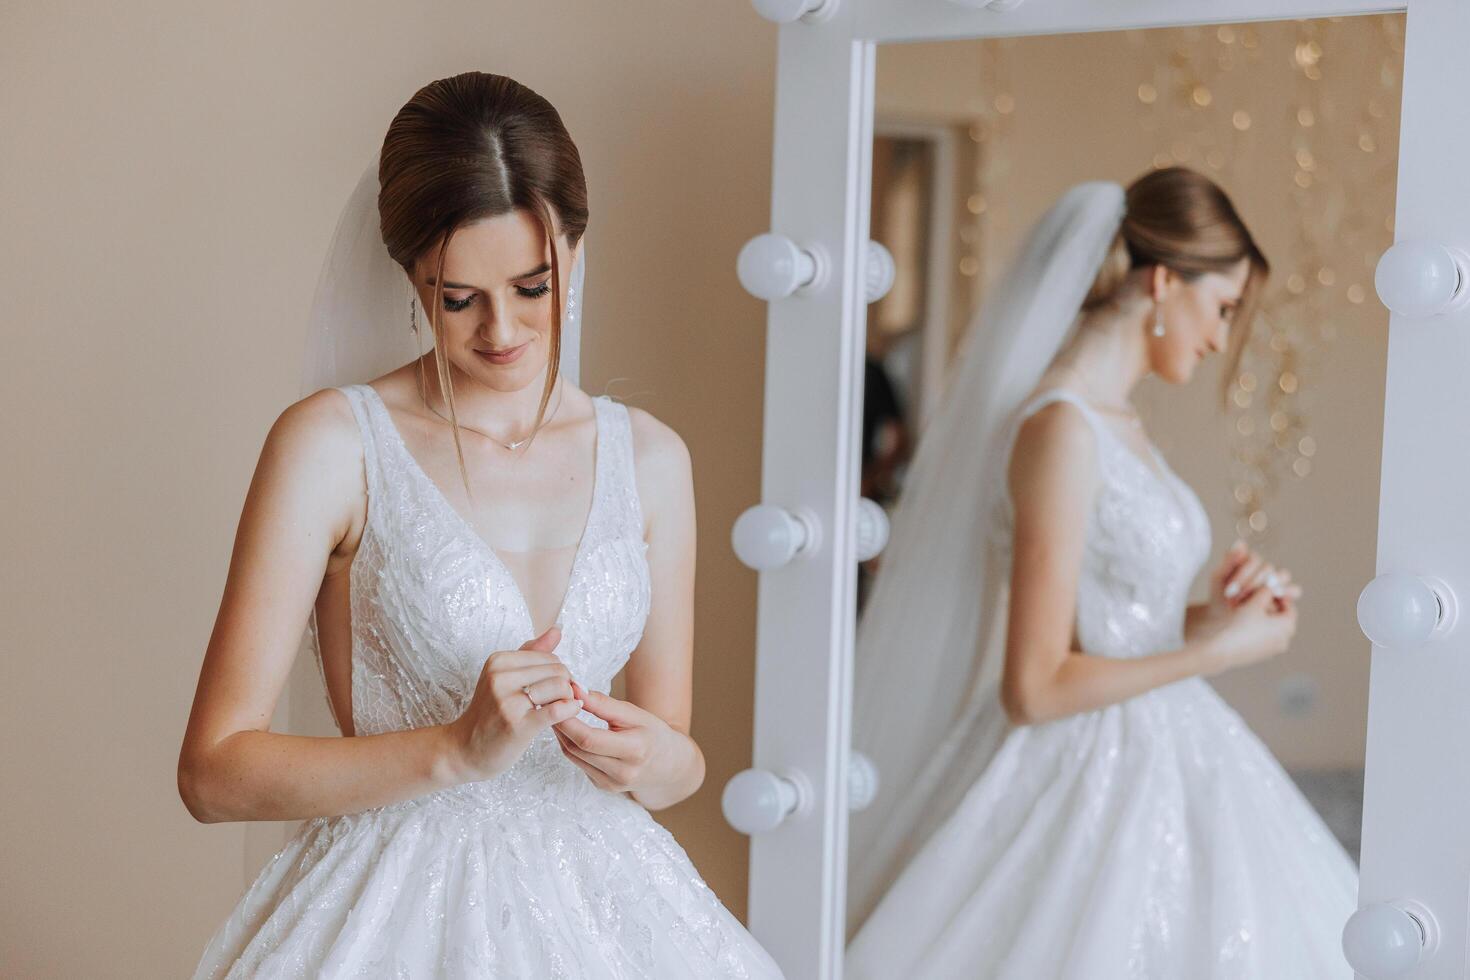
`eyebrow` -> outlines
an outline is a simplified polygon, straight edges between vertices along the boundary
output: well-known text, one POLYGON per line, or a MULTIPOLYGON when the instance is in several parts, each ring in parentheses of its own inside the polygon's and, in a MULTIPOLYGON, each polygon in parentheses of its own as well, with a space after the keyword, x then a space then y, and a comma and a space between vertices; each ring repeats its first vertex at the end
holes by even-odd
MULTIPOLYGON (((535 268, 520 275, 512 277, 508 281, 513 282, 533 277, 548 271, 552 268, 548 263, 544 262, 535 268)), ((480 287, 454 282, 445 281, 444 288, 461 289, 476 289, 480 287)), ((425 283, 432 286, 436 281, 434 277, 428 277, 425 283)))

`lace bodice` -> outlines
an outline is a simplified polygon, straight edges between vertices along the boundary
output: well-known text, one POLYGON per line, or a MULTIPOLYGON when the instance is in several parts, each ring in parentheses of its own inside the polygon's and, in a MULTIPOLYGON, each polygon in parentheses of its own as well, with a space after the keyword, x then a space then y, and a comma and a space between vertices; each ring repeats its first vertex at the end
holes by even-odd
MULTIPOLYGON (((1182 646, 1184 613, 1191 583, 1210 553, 1211 537, 1208 518, 1195 492, 1172 471, 1158 450, 1150 448, 1158 469, 1136 454, 1093 408, 1070 391, 1052 388, 1033 396, 1016 414, 1009 434, 1008 451, 1023 420, 1051 401, 1064 400, 1076 405, 1098 435, 1098 460, 1102 479, 1089 516, 1084 558, 1077 591, 1077 635, 1084 652, 1120 657, 1137 656, 1182 646)), ((998 494, 992 529, 1008 567, 1014 524, 1014 508, 1005 490, 998 494)))
MULTIPOLYGON (((370 385, 358 384, 339 388, 349 399, 363 437, 368 502, 366 524, 351 568, 352 670, 352 717, 354 732, 365 735, 450 722, 468 705, 484 662, 493 651, 516 649, 535 635, 527 602, 506 564, 450 503, 409 453, 382 400, 370 385)), ((607 397, 594 398, 597 434, 592 502, 557 620, 563 631, 557 653, 584 687, 605 693, 641 638, 650 605, 650 578, 634 471, 631 429, 627 408, 607 397)), ((591 786, 561 754, 550 730, 541 734, 513 768, 497 778, 444 791, 474 796, 476 805, 504 796, 495 784, 515 785, 531 773, 564 775, 574 786, 591 786)), ((584 711, 581 720, 604 727, 606 723, 584 711)))

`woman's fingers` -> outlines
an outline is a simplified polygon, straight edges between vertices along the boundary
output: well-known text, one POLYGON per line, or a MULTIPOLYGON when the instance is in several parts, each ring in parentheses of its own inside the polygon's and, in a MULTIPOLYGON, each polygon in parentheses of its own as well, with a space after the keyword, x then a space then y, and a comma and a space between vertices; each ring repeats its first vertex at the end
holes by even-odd
POLYGON ((553 625, 540 635, 528 641, 521 646, 520 650, 543 651, 549 653, 557 646, 561 638, 561 631, 559 626, 553 625))
POLYGON ((568 693, 571 693, 571 680, 570 673, 563 663, 535 665, 512 670, 501 670, 493 672, 490 679, 492 688, 497 695, 502 696, 530 685, 549 679, 559 679, 567 684, 568 693))
POLYGON ((562 746, 564 755, 576 766, 584 771, 595 785, 602 789, 612 792, 617 791, 613 782, 604 772, 580 758, 563 741, 562 746))
POLYGON ((542 727, 550 727, 575 716, 582 709, 583 704, 580 700, 572 699, 561 699, 543 705, 539 710, 528 707, 527 714, 540 723, 542 727))
POLYGON ((544 706, 555 701, 576 699, 569 679, 560 677, 547 677, 522 687, 522 692, 529 697, 529 702, 535 706, 544 706))
POLYGON ((1277 595, 1281 594, 1283 589, 1290 578, 1289 573, 1268 563, 1263 563, 1261 567, 1253 574, 1244 588, 1248 591, 1253 591, 1257 588, 1264 588, 1277 595))
POLYGON ((1243 541, 1237 539, 1230 549, 1226 552, 1217 568, 1216 577, 1217 584, 1222 584, 1229 580, 1243 562, 1247 559, 1250 554, 1243 541))
POLYGON ((1225 599, 1233 598, 1243 590, 1250 577, 1255 574, 1262 564, 1260 557, 1252 553, 1247 559, 1239 564, 1227 577, 1223 593, 1225 599))
POLYGON ((617 733, 590 725, 578 719, 572 719, 558 727, 558 736, 585 752, 603 756, 618 757, 623 754, 620 750, 622 740, 617 733))
POLYGON ((578 696, 583 698, 588 711, 594 715, 608 722, 612 728, 631 728, 646 724, 649 720, 649 713, 637 705, 630 702, 617 699, 597 691, 584 691, 579 692, 578 696))
POLYGON ((627 785, 630 774, 628 764, 619 759, 590 752, 579 748, 558 728, 557 733, 564 753, 570 758, 582 764, 584 769, 590 768, 595 770, 617 788, 627 785))
POLYGON ((1271 570, 1271 565, 1262 561, 1253 568, 1250 572, 1239 577, 1234 582, 1240 587, 1237 595, 1248 594, 1252 593, 1262 586, 1271 570))
POLYGON ((553 653, 537 650, 520 649, 511 651, 495 651, 487 658, 486 665, 492 670, 508 670, 545 664, 559 664, 563 662, 553 653))

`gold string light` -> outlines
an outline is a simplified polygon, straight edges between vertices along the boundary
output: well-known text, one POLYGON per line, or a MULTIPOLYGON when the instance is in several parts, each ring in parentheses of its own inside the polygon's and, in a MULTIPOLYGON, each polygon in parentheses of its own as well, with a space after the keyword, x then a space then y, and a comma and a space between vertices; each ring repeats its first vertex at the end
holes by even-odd
MULTIPOLYGON (((1285 261, 1278 261, 1258 315, 1260 321, 1242 358, 1231 392, 1232 481, 1239 536, 1260 541, 1271 529, 1268 507, 1285 477, 1304 478, 1312 472, 1317 443, 1310 434, 1305 378, 1313 378, 1337 333, 1331 313, 1339 295, 1355 306, 1364 302, 1379 251, 1363 248, 1370 187, 1383 185, 1385 167, 1328 166, 1347 151, 1328 141, 1343 128, 1317 126, 1319 120, 1335 120, 1341 109, 1321 82, 1332 66, 1333 30, 1344 18, 1293 21, 1296 36, 1289 52, 1294 81, 1286 109, 1294 133, 1289 147, 1290 183, 1285 186, 1293 205, 1295 235, 1285 261), (1363 256, 1363 270, 1335 269, 1330 259, 1355 252, 1363 256)), ((1142 60, 1137 100, 1145 109, 1139 127, 1152 138, 1155 166, 1196 165, 1195 159, 1225 185, 1235 183, 1236 163, 1254 148, 1255 119, 1275 106, 1226 105, 1215 95, 1226 90, 1223 77, 1235 71, 1260 68, 1264 51, 1256 25, 1220 25, 1212 31, 1188 30, 1131 32, 1154 41, 1140 45, 1142 60)), ((1352 146, 1360 154, 1371 154, 1394 139, 1388 108, 1401 74, 1402 16, 1376 16, 1376 50, 1369 54, 1378 63, 1378 94, 1368 100, 1352 133, 1352 146)), ((1348 70, 1359 64, 1363 54, 1354 50, 1348 70)))
POLYGON ((1343 47, 1332 38, 1343 18, 1297 20, 1291 55, 1294 82, 1286 110, 1292 129, 1290 151, 1294 238, 1280 269, 1287 272, 1283 283, 1267 290, 1261 316, 1266 329, 1254 331, 1235 381, 1232 403, 1236 422, 1232 450, 1238 534, 1247 538, 1263 538, 1271 526, 1267 509, 1284 477, 1305 478, 1312 472, 1317 443, 1309 433, 1309 385, 1302 380, 1316 376, 1338 333, 1333 313, 1340 296, 1355 306, 1364 302, 1379 251, 1363 248, 1372 187, 1383 187, 1384 167, 1358 167, 1340 142, 1347 130, 1358 153, 1371 153, 1392 140, 1385 103, 1394 96, 1401 73, 1402 17, 1388 14, 1374 18, 1376 49, 1367 55, 1378 62, 1378 92, 1361 109, 1356 127, 1318 126, 1319 120, 1336 121, 1345 111, 1322 81, 1335 64, 1350 72, 1364 59, 1359 49, 1338 63, 1330 55, 1343 47), (1333 267, 1346 254, 1362 254, 1362 269, 1333 267))
MULTIPOLYGON (((1264 59, 1281 57, 1280 44, 1264 45, 1258 24, 1122 31, 1135 53, 1139 74, 1130 83, 1148 158, 1157 168, 1180 164, 1199 168, 1227 187, 1241 183, 1240 165, 1275 149, 1259 142, 1259 120, 1284 111, 1293 135, 1285 156, 1284 192, 1293 205, 1294 238, 1277 260, 1257 314, 1258 321, 1231 387, 1231 480, 1239 534, 1248 540, 1268 538, 1272 525, 1267 511, 1284 479, 1310 476, 1319 447, 1311 433, 1307 392, 1338 331, 1331 314, 1341 297, 1354 306, 1366 303, 1385 231, 1391 233, 1396 156, 1380 149, 1396 146, 1398 85, 1402 74, 1403 14, 1293 20, 1294 36, 1286 52, 1294 78, 1286 97, 1255 105, 1237 104, 1226 82, 1235 74, 1273 69, 1264 59), (1376 68, 1375 93, 1356 109, 1354 123, 1342 122, 1353 107, 1338 105, 1324 79, 1350 76, 1365 67, 1376 68), (1360 24, 1373 23, 1371 47, 1364 51, 1360 24), (1379 228, 1368 216, 1386 208, 1391 212, 1379 228), (1346 20, 1355 25, 1349 38, 1338 28, 1346 20)), ((1011 167, 1005 150, 1018 101, 1008 66, 1017 38, 995 38, 980 43, 981 90, 970 134, 979 156, 966 209, 975 224, 961 228, 960 273, 971 279, 978 301, 982 222, 996 218, 1009 196, 991 189, 1003 188, 1011 167)))
POLYGON ((982 245, 986 223, 1002 220, 1009 195, 992 195, 989 188, 1004 186, 1012 167, 1006 152, 1018 103, 1011 81, 1010 56, 1018 38, 997 38, 984 40, 979 46, 980 95, 968 133, 975 150, 976 162, 971 190, 966 200, 958 235, 958 272, 972 281, 971 305, 978 305, 984 285, 979 276, 982 266, 982 245))

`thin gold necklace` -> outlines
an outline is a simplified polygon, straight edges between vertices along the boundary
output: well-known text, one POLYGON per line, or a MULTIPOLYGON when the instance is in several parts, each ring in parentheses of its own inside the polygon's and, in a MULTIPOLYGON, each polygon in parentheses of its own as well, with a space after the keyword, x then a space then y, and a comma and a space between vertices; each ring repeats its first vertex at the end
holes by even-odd
MULTIPOLYGON (((558 382, 556 404, 539 425, 529 434, 521 439, 508 442, 474 427, 459 423, 459 427, 479 434, 502 446, 509 451, 514 452, 527 443, 541 429, 550 424, 559 408, 562 401, 563 386, 558 382)), ((453 424, 451 420, 442 415, 428 403, 427 398, 423 398, 424 404, 432 412, 447 423, 453 424)))

